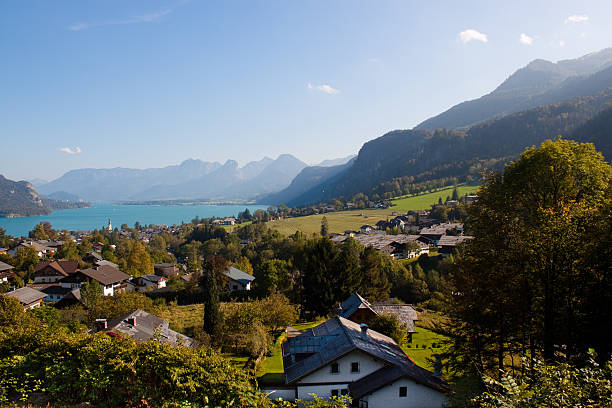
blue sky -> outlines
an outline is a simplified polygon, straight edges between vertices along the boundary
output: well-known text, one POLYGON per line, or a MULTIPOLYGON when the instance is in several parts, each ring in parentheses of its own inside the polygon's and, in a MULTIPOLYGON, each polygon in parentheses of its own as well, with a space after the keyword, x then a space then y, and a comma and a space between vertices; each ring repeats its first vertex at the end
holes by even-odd
POLYGON ((231 158, 243 163, 288 152, 309 163, 356 153, 363 143, 394 129, 409 128, 457 103, 490 92, 514 71, 537 57, 555 61, 578 56, 612 46, 612 1, 597 1, 382 1, 200 1, 156 0, 5 1, 0 4, 0 136, 2 154, 0 173, 11 179, 54 178, 71 169, 87 167, 158 167, 175 164, 189 158, 223 162, 231 158))

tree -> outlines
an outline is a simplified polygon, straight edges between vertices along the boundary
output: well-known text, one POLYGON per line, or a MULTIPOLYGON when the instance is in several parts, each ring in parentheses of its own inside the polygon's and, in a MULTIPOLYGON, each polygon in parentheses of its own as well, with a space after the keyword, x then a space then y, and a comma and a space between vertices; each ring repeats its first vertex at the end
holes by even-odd
POLYGON ((595 150, 593 145, 563 140, 545 141, 539 148, 527 148, 517 161, 507 166, 503 173, 489 174, 478 194, 479 200, 469 207, 467 227, 475 238, 466 244, 456 263, 457 270, 453 275, 455 294, 452 310, 459 323, 455 327, 455 346, 463 351, 464 358, 484 373, 495 361, 498 369, 503 369, 505 355, 517 352, 535 357, 540 349, 548 362, 554 359, 556 345, 563 345, 566 359, 585 355, 588 347, 595 347, 601 356, 609 355, 612 336, 596 329, 612 319, 594 311, 588 305, 597 304, 601 310, 610 310, 610 296, 601 299, 598 287, 608 287, 610 260, 595 262, 601 249, 599 242, 610 242, 608 216, 612 203, 611 168, 595 150), (595 322, 591 316, 597 316, 599 321, 595 322))
POLYGON ((6 234, 6 230, 0 227, 0 247, 2 248, 6 248, 10 247, 13 241, 13 238, 7 235, 6 234))
POLYGON ((454 187, 452 192, 452 196, 451 199, 456 201, 460 199, 459 198, 457 187, 454 187))
POLYGON ((38 223, 33 230, 29 232, 28 236, 33 239, 40 240, 49 240, 50 238, 45 229, 42 223, 38 223))
POLYGON ((95 307, 100 300, 102 299, 103 295, 103 289, 101 285, 96 281, 92 280, 93 281, 88 281, 83 284, 80 289, 80 293, 85 305, 90 308, 95 307))
POLYGON ((228 263, 223 257, 213 256, 206 261, 204 265, 202 276, 200 280, 200 286, 203 292, 204 316, 204 322, 203 327, 204 331, 214 338, 218 336, 220 331, 221 318, 219 310, 219 293, 220 295, 219 281, 222 280, 220 276, 228 267, 228 263))
POLYGON ((63 259, 80 261, 81 257, 79 253, 78 248, 76 244, 72 239, 68 238, 64 243, 59 251, 57 252, 56 257, 58 259, 63 259))
POLYGON ((325 216, 323 216, 321 222, 321 226, 320 233, 322 237, 324 237, 328 236, 329 232, 329 227, 327 219, 325 216))
POLYGON ((390 337, 394 340, 400 345, 404 340, 407 332, 405 327, 399 320, 395 315, 387 313, 383 314, 380 314, 376 316, 370 321, 369 328, 390 337))

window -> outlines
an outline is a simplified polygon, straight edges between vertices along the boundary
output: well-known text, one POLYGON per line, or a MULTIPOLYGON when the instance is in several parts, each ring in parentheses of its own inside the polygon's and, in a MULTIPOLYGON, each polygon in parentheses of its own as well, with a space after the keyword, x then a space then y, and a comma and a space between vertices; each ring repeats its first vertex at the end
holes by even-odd
POLYGON ((348 389, 341 389, 341 395, 348 395, 348 389))
POLYGON ((331 364, 331 373, 334 374, 338 374, 340 372, 339 369, 339 364, 336 362, 335 362, 331 364))
POLYGON ((407 397, 407 387, 404 386, 399 388, 399 397, 407 397))
POLYGON ((352 362, 351 365, 351 373, 359 373, 359 362, 352 362))
POLYGON ((332 389, 331 392, 331 396, 334 397, 338 397, 339 395, 339 390, 337 389, 332 389))

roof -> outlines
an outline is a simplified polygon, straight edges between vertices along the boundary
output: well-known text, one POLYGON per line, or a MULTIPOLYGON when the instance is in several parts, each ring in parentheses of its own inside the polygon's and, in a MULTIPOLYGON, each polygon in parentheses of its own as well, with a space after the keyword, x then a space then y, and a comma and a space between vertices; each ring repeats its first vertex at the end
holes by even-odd
POLYGON ((168 268, 175 267, 175 264, 173 263, 155 263, 154 266, 154 268, 168 268))
POLYGON ((22 304, 27 305, 38 301, 42 299, 48 295, 35 289, 26 286, 22 288, 17 289, 11 292, 6 293, 7 296, 17 298, 22 304))
MULTIPOLYGON (((360 325, 342 317, 336 317, 308 330, 302 335, 288 339, 283 345, 283 354, 285 366, 285 379, 287 384, 292 383, 324 366, 353 351, 360 351, 384 362, 388 366, 397 366, 401 371, 402 375, 406 376, 419 383, 441 391, 446 389, 446 383, 428 371, 416 365, 402 350, 394 340, 376 331, 368 330, 364 335, 360 325), (311 355, 291 365, 290 355, 296 353, 312 353, 311 355)), ((366 382, 359 390, 370 390, 367 386, 370 382, 366 382)), ((364 384, 362 379, 358 383, 364 384)))
POLYGON ((89 252, 85 257, 86 258, 92 257, 99 261, 103 260, 103 257, 98 252, 92 251, 93 252, 89 252))
POLYGON ((58 272, 58 274, 65 276, 74 273, 78 270, 79 266, 79 262, 71 260, 60 260, 56 261, 42 261, 37 264, 35 269, 35 273, 43 270, 48 267, 53 269, 58 272))
POLYGON ((197 342, 193 339, 169 329, 169 323, 165 320, 139 309, 109 322, 106 331, 125 334, 139 342, 150 340, 164 341, 174 345, 190 346, 196 346, 197 342), (127 321, 131 318, 135 319, 135 325, 133 325, 127 321))
POLYGON ((420 234, 425 235, 445 235, 447 230, 455 229, 463 229, 463 223, 443 223, 441 224, 435 225, 428 228, 423 228, 420 232, 420 234))
POLYGON ((86 269, 79 272, 90 278, 99 282, 104 285, 108 285, 120 282, 125 280, 129 280, 130 276, 119 270, 115 268, 108 266, 103 265, 98 267, 97 269, 86 269))
POLYGON ((465 235, 457 236, 453 236, 443 235, 438 242, 439 247, 440 246, 455 246, 467 240, 474 239, 472 238, 474 237, 465 235))
POLYGON ((62 295, 62 296, 66 295, 72 291, 74 289, 66 287, 63 287, 59 284, 52 284, 54 285, 50 285, 43 289, 40 290, 47 295, 62 295))
POLYGON ((151 282, 155 282, 156 283, 160 281, 161 280, 167 280, 167 278, 153 274, 148 274, 141 277, 142 278, 151 282))
POLYGON ((392 366, 387 366, 376 371, 354 382, 349 384, 350 394, 352 398, 359 399, 366 395, 370 394, 387 385, 403 377, 410 378, 416 382, 442 392, 449 392, 449 387, 445 381, 435 376, 430 372, 414 364, 410 365, 392 366))
POLYGON ((13 269, 14 267, 8 264, 1 261, 0 262, 0 272, 5 271, 7 271, 13 269))
POLYGON ((224 273, 224 275, 235 281, 237 281, 241 283, 246 284, 255 280, 255 277, 232 266, 230 266, 224 273))
POLYGON ((363 308, 371 310, 376 315, 376 311, 372 310, 368 301, 363 298, 359 294, 355 293, 348 298, 341 304, 340 309, 338 313, 341 317, 348 319, 354 313, 359 309, 363 308))
POLYGON ((98 266, 108 266, 116 268, 118 268, 118 265, 110 261, 106 260, 99 260, 94 263, 98 266))

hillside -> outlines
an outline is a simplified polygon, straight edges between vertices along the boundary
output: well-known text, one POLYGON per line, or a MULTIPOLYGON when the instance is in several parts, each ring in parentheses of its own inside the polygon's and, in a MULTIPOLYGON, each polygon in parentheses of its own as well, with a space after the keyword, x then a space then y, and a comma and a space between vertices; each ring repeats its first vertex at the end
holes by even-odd
POLYGON ((612 86, 612 48, 608 48, 601 51, 589 54, 576 59, 560 61, 556 63, 543 60, 536 60, 515 72, 492 92, 477 99, 463 102, 438 115, 426 120, 418 125, 417 128, 434 130, 438 128, 456 129, 468 127, 481 122, 501 116, 526 110, 540 105, 551 104, 568 99, 591 94, 596 91, 612 86))
POLYGON ((612 161, 612 106, 603 111, 587 122, 576 129, 572 134, 570 138, 580 142, 593 142, 598 150, 602 152, 605 158, 608 162, 612 161))
POLYGON ((6 178, 0 174, 0 217, 32 216, 49 214, 50 210, 45 206, 37 193, 31 183, 24 181, 15 182, 6 178))
MULTIPOLYGON (((316 185, 302 186, 303 193, 291 198, 283 197, 289 206, 304 205, 340 197, 347 199, 357 193, 364 193, 375 200, 416 192, 420 186, 427 189, 469 180, 478 177, 483 168, 500 168, 506 162, 517 156, 524 148, 558 136, 571 137, 576 129, 612 104, 612 87, 596 94, 550 105, 546 105, 493 120, 475 126, 464 132, 442 129, 431 131, 419 129, 394 131, 364 144, 352 165, 338 173, 334 177, 316 185)), ((598 149, 608 156, 612 153, 608 144, 609 136, 605 133, 597 139, 585 132, 582 141, 594 141, 598 149)))

